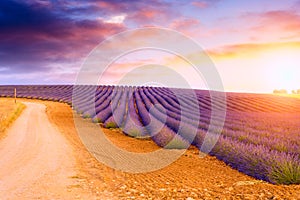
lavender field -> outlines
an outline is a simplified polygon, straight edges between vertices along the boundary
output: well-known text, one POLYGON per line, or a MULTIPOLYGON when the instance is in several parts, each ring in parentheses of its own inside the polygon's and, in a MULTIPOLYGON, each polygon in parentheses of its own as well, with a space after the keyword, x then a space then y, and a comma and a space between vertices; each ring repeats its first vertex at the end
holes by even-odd
MULTIPOLYGON (((212 118, 212 107, 222 110, 226 107, 226 118, 221 134, 214 148, 210 151, 210 155, 215 156, 233 168, 250 176, 276 184, 300 184, 300 99, 261 94, 226 93, 226 102, 217 99, 213 106, 209 91, 198 90, 190 91, 183 89, 176 89, 153 87, 101 86, 42 85, 38 86, 0 86, 0 97, 14 97, 14 88, 17 88, 17 97, 24 98, 57 101, 67 103, 85 118, 90 118, 96 123, 102 123, 105 128, 120 128, 127 135, 138 138, 149 137, 158 145, 165 148, 186 148, 191 144, 201 149, 205 137, 209 129, 209 124, 212 118), (77 95, 75 99, 73 94, 76 88, 77 95), (191 134, 195 129, 196 135, 191 134), (189 96, 192 92, 196 96, 189 96)), ((214 115, 212 121, 218 125, 218 120, 222 121, 222 116, 214 115)))

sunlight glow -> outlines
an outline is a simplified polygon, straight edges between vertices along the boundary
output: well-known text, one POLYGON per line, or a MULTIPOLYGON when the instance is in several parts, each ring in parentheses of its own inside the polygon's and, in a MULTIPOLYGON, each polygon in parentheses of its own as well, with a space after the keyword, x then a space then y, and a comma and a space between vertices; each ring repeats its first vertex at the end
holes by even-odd
POLYGON ((300 87, 300 81, 299 77, 300 71, 299 67, 300 61, 300 54, 299 49, 295 49, 291 47, 286 47, 282 48, 274 49, 264 52, 260 59, 262 66, 265 70, 266 77, 266 81, 274 87, 274 89, 286 89, 290 92, 291 90, 296 89, 300 87))

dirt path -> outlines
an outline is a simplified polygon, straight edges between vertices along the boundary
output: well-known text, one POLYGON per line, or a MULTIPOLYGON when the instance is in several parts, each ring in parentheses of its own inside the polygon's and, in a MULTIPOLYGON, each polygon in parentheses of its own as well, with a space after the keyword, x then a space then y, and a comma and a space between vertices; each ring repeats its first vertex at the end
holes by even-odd
POLYGON ((42 104, 26 102, 27 108, 8 131, 7 137, 0 141, 0 199, 82 199, 91 199, 90 193, 77 186, 80 184, 76 178, 76 163, 72 148, 67 141, 49 121, 45 112, 46 106, 42 104))

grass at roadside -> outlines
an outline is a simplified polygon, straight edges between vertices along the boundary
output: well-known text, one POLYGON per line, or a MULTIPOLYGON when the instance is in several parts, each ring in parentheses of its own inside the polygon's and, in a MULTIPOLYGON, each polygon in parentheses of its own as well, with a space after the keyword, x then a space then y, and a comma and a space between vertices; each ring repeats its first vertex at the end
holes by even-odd
POLYGON ((10 98, 0 98, 0 139, 4 137, 7 129, 17 118, 22 112, 26 107, 25 105, 19 102, 18 101, 15 105, 14 99, 10 98))

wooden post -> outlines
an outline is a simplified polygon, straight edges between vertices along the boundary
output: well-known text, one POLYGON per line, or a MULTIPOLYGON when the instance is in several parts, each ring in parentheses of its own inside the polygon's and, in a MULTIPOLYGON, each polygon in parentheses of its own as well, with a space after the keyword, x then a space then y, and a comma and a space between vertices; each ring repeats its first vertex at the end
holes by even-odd
POLYGON ((14 95, 15 101, 16 104, 17 91, 15 87, 14 91, 14 95))

